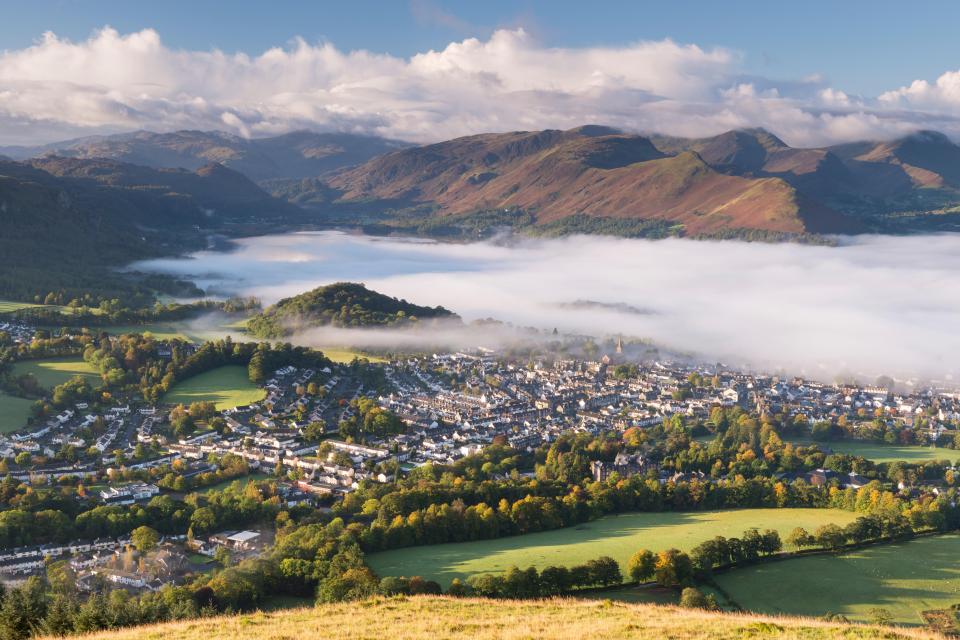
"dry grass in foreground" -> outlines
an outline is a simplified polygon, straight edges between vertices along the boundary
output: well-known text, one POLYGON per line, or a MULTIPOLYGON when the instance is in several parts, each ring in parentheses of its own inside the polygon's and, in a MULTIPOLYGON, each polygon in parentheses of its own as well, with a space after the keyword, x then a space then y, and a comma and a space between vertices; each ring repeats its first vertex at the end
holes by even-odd
POLYGON ((513 640, 540 638, 555 640, 650 638, 678 640, 764 638, 808 639, 941 638, 937 635, 918 630, 833 623, 801 618, 782 618, 751 615, 714 613, 673 607, 564 599, 541 601, 506 601, 421 596, 319 606, 314 609, 296 609, 257 613, 132 628, 94 634, 86 637, 114 640, 297 640, 304 638, 322 638, 326 640, 434 640, 452 638, 475 638, 513 640))

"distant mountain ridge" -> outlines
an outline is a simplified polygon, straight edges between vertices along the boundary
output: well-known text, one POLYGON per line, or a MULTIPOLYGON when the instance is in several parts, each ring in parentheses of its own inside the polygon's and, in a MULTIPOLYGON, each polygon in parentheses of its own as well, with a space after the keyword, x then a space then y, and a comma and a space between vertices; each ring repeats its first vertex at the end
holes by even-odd
MULTIPOLYGON (((320 205, 360 203, 373 207, 427 211, 432 219, 454 218, 484 211, 521 211, 530 216, 534 226, 553 225, 572 216, 658 222, 671 225, 683 235, 722 235, 741 230, 787 234, 881 232, 891 222, 883 216, 892 212, 911 212, 912 216, 897 222, 908 232, 913 224, 957 223, 953 217, 941 215, 960 204, 960 147, 939 133, 922 131, 895 141, 860 143, 821 148, 793 148, 763 129, 736 130, 701 140, 628 134, 607 127, 587 126, 564 131, 553 130, 475 135, 390 153, 335 173, 318 185, 320 205)), ((301 202, 310 200, 301 192, 301 202)))
POLYGON ((179 168, 195 170, 212 163, 220 164, 242 173, 255 182, 274 179, 298 179, 315 177, 336 169, 361 163, 383 153, 407 147, 407 143, 371 136, 343 133, 320 133, 309 131, 296 131, 273 137, 246 138, 220 131, 182 130, 168 133, 143 131, 105 136, 95 136, 34 147, 0 147, 0 153, 19 160, 30 160, 50 155, 84 159, 105 159, 157 168, 179 168))
MULTIPOLYGON (((781 177, 740 175, 715 169, 695 149, 683 149, 672 155, 661 150, 647 137, 620 133, 603 127, 582 127, 573 130, 484 134, 391 153, 333 175, 326 183, 340 194, 340 202, 379 200, 398 206, 432 206, 435 216, 457 216, 475 211, 515 209, 530 213, 538 224, 553 223, 575 214, 618 219, 659 220, 682 226, 687 234, 713 234, 729 229, 750 229, 787 233, 846 233, 860 231, 863 225, 811 199, 781 177)), ((726 155, 736 162, 745 155, 734 150, 726 155)))
MULTIPOLYGON (((108 161, 160 170, 209 171, 218 165, 248 177, 251 185, 234 178, 240 197, 206 191, 205 197, 220 207, 249 202, 253 185, 307 212, 303 220, 344 224, 384 223, 402 232, 429 233, 454 226, 481 234, 504 224, 546 234, 595 233, 728 237, 746 233, 769 234, 773 237, 817 234, 960 229, 960 155, 960 147, 941 134, 924 130, 894 141, 853 143, 819 148, 794 148, 764 129, 741 129, 702 139, 630 134, 597 124, 572 129, 480 134, 419 146, 370 136, 303 131, 252 140, 218 131, 139 132, 86 138, 37 147, 0 147, 0 152, 64 175, 94 179, 114 187, 129 188, 129 180, 92 166, 108 161), (93 163, 85 168, 67 163, 66 158, 93 163)), ((182 183, 173 173, 165 180, 182 183)))
POLYGON ((29 165, 55 176, 102 191, 110 190, 111 195, 131 200, 130 215, 144 218, 143 222, 156 222, 176 215, 180 222, 209 226, 213 218, 225 221, 254 218, 267 220, 297 215, 300 210, 288 202, 274 198, 241 173, 216 163, 209 163, 195 170, 177 169, 160 169, 99 158, 85 159, 48 156, 29 161, 29 165))

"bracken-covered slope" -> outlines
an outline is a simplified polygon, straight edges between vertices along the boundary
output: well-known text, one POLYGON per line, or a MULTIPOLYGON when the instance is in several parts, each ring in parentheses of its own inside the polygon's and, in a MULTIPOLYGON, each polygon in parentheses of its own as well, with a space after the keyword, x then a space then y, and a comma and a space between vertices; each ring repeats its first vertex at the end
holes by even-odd
POLYGON ((763 129, 737 130, 702 139, 629 135, 604 127, 588 126, 566 131, 543 131, 477 135, 392 153, 336 173, 324 181, 304 182, 284 196, 308 206, 328 206, 335 203, 385 210, 410 210, 440 218, 508 210, 522 213, 544 226, 575 215, 579 221, 573 228, 591 229, 582 219, 650 221, 674 225, 688 235, 722 235, 741 230, 795 234, 956 228, 953 212, 960 203, 960 147, 941 134, 924 130, 894 141, 857 143, 821 148, 793 148, 763 129))
MULTIPOLYGON (((440 216, 513 208, 531 214, 541 225, 580 213, 597 217, 660 220, 683 225, 687 234, 716 233, 735 228, 788 233, 821 232, 856 232, 862 227, 855 221, 801 193, 789 181, 778 175, 749 176, 731 174, 711 165, 696 149, 676 149, 675 155, 660 150, 647 137, 623 134, 606 128, 593 126, 564 131, 520 132, 472 136, 389 154, 331 177, 329 186, 339 191, 341 202, 376 200, 399 206, 429 206, 440 216)), ((720 144, 701 148, 720 164, 741 161, 753 166, 761 161, 756 150, 722 149, 720 144)))
POLYGON ((369 638, 400 640, 472 639, 523 640, 642 639, 698 640, 785 639, 800 640, 865 640, 932 639, 941 637, 916 630, 845 624, 805 619, 717 613, 671 607, 578 600, 512 601, 420 596, 321 606, 313 608, 238 615, 124 629, 81 636, 85 639, 126 640, 288 640, 299 638, 323 638, 327 640, 353 640, 369 638))
POLYGON ((256 336, 264 338, 278 338, 306 329, 327 326, 350 328, 406 325, 428 319, 442 318, 455 319, 455 315, 442 307, 424 307, 373 291, 358 283, 341 282, 320 287, 293 297, 282 299, 248 321, 247 329, 256 336))

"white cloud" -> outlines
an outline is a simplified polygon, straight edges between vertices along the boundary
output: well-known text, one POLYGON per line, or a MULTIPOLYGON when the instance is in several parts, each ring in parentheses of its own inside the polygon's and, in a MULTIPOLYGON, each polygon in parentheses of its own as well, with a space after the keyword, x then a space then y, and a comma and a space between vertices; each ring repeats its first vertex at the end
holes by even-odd
POLYGON ((960 108, 960 71, 949 71, 941 75, 933 84, 925 80, 915 80, 908 86, 884 93, 878 98, 885 103, 898 106, 911 106, 927 108, 950 108, 954 110, 960 108))
POLYGON ((165 46, 159 34, 151 28, 125 35, 106 27, 84 41, 72 42, 48 32, 31 47, 0 53, 0 143, 29 143, 92 133, 136 129, 218 128, 255 136, 302 128, 372 133, 414 141, 429 141, 484 131, 570 127, 586 123, 602 123, 633 130, 704 136, 741 126, 765 126, 793 144, 805 145, 898 135, 923 126, 960 134, 960 72, 944 74, 934 85, 921 81, 874 99, 859 99, 826 85, 820 75, 789 82, 742 76, 740 54, 723 48, 707 49, 666 40, 611 47, 549 48, 521 29, 496 31, 486 40, 470 38, 405 59, 362 50, 345 52, 328 43, 311 44, 299 39, 255 56, 238 53, 176 50, 165 46))
MULTIPOLYGON (((620 333, 650 338, 663 346, 712 360, 722 360, 827 379, 841 373, 862 374, 867 380, 880 374, 944 376, 955 373, 960 357, 960 337, 954 328, 960 324, 960 234, 904 237, 858 237, 839 247, 677 240, 650 241, 587 237, 520 242, 507 246, 491 243, 453 244, 365 237, 328 232, 246 239, 231 253, 202 252, 193 260, 154 260, 136 267, 200 277, 201 285, 259 296, 268 302, 340 280, 362 281, 374 289, 421 304, 446 306, 469 320, 492 317, 519 325, 598 335, 620 333), (578 309, 562 305, 580 300, 603 302, 607 307, 578 309), (616 310, 616 302, 652 312, 646 315, 616 310)), ((392 338, 348 336, 353 344, 381 344, 392 338)))

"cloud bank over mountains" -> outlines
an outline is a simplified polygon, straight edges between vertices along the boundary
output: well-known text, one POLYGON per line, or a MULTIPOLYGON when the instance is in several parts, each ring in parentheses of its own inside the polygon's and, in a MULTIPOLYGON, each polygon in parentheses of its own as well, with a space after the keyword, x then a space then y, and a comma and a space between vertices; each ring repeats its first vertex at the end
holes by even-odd
POLYGON ((329 43, 311 44, 301 39, 255 56, 217 51, 188 51, 168 48, 152 28, 124 35, 108 27, 77 43, 46 33, 32 47, 0 53, 0 144, 33 144, 73 136, 133 130, 224 129, 245 136, 271 135, 299 128, 376 134, 416 142, 429 142, 478 132, 571 127, 586 123, 601 123, 636 131, 701 137, 740 127, 766 127, 793 145, 817 145, 867 138, 892 138, 920 128, 935 128, 960 138, 960 71, 949 71, 932 83, 921 79, 873 98, 852 97, 817 77, 786 81, 743 75, 741 54, 722 48, 706 49, 669 40, 642 42, 620 47, 547 48, 521 29, 496 31, 486 40, 471 38, 406 59, 362 50, 346 52, 329 43))

